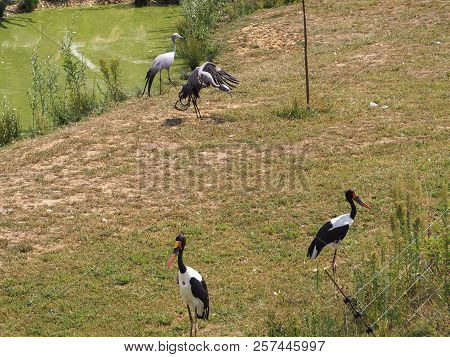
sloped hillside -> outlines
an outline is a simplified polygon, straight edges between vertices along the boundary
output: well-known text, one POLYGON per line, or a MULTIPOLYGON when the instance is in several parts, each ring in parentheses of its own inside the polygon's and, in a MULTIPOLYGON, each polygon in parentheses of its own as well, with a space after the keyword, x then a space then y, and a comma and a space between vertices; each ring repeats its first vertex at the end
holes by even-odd
POLYGON ((445 1, 403 2, 321 0, 309 5, 310 63, 313 111, 295 120, 293 102, 304 103, 301 15, 298 4, 262 11, 217 29, 224 50, 217 63, 242 80, 233 97, 209 90, 203 92, 200 107, 206 118, 198 120, 192 110, 181 112, 172 109, 179 89, 167 86, 162 96, 129 101, 112 112, 57 131, 0 149, 0 334, 4 336, 27 335, 125 335, 129 336, 184 335, 189 331, 187 313, 179 300, 174 271, 165 268, 176 235, 183 230, 188 238, 184 260, 204 275, 211 293, 211 321, 200 324, 200 335, 266 335, 272 314, 281 319, 294 316, 303 322, 313 304, 326 305, 335 292, 325 277, 318 282, 314 269, 329 267, 333 251, 325 251, 316 262, 306 260, 306 250, 315 232, 328 218, 349 211, 342 193, 352 186, 374 209, 361 210, 338 255, 338 276, 343 285, 352 290, 352 272, 367 262, 373 252, 392 249, 389 218, 392 211, 392 189, 394 181, 415 179, 426 187, 424 206, 427 223, 438 216, 438 194, 448 171, 448 81, 445 1))

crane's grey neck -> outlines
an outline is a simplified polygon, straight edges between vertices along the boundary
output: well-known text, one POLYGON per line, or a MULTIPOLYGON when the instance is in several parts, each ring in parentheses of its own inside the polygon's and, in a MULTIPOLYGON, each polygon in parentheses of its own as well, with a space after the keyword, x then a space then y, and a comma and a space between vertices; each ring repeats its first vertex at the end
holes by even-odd
POLYGON ((173 51, 171 51, 175 53, 176 51, 176 38, 172 38, 173 46, 173 51))

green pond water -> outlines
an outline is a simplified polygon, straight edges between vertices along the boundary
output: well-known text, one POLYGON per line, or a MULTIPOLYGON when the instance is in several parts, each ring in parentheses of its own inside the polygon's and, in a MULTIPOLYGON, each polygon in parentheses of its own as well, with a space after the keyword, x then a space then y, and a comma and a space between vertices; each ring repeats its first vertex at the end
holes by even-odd
MULTIPOLYGON (((23 130, 31 127, 31 111, 28 101, 27 92, 31 85, 32 76, 30 59, 35 49, 42 58, 50 56, 55 65, 59 65, 59 43, 70 28, 73 32, 74 50, 77 56, 82 56, 88 65, 88 74, 90 79, 96 78, 100 81, 99 60, 104 59, 120 58, 122 79, 127 89, 144 86, 144 80, 147 69, 156 55, 172 49, 170 37, 174 32, 179 15, 179 7, 173 6, 135 8, 129 5, 113 5, 107 6, 52 9, 9 17, 0 23, 0 95, 6 94, 9 102, 19 112, 23 130)), ((172 76, 175 80, 181 62, 176 59, 172 76)), ((158 88, 159 83, 155 81, 154 88, 158 88)), ((163 80, 167 81, 165 74, 163 80)))

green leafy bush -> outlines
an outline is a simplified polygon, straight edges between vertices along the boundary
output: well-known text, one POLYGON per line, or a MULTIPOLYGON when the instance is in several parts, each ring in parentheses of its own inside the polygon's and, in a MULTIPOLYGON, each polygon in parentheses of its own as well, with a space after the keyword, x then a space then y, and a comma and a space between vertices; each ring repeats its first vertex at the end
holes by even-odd
POLYGON ((120 78, 120 63, 119 59, 112 59, 109 64, 109 67, 105 60, 101 59, 100 62, 100 67, 106 87, 108 100, 109 99, 115 102, 119 102, 124 101, 128 97, 121 83, 120 78))
POLYGON ((185 37, 185 40, 179 45, 178 54, 184 61, 188 67, 193 70, 206 58, 205 51, 205 42, 196 38, 192 37, 185 37))
POLYGON ((95 91, 95 83, 92 87, 92 92, 88 92, 87 85, 87 81, 86 64, 75 56, 72 52, 73 41, 70 31, 61 43, 60 52, 63 64, 63 72, 48 58, 42 63, 36 53, 31 59, 32 67, 32 86, 28 92, 29 102, 32 110, 33 122, 33 131, 37 133, 44 132, 48 125, 48 118, 55 127, 79 121, 84 117, 94 112, 103 110, 102 104, 97 98, 95 91), (60 77, 63 77, 64 85, 61 85, 60 77))
POLYGON ((224 6, 222 10, 223 16, 229 20, 232 20, 241 16, 245 16, 250 14, 262 8, 271 8, 276 6, 292 4, 293 3, 299 2, 299 0, 228 0, 224 6))
POLYGON ((249 15, 262 7, 262 4, 260 0, 238 0, 234 1, 229 1, 224 8, 223 11, 226 16, 228 20, 232 20, 241 16, 249 15))
POLYGON ((1 102, 0 113, 0 146, 6 145, 11 142, 20 137, 20 132, 19 117, 15 110, 9 106, 9 105, 5 96, 1 102))
POLYGON ((184 59, 187 65, 192 69, 198 66, 204 60, 212 61, 218 53, 218 46, 214 44, 212 40, 213 30, 220 18, 220 12, 226 0, 181 0, 183 19, 177 25, 177 30, 186 40, 179 42, 178 51, 179 56, 184 59))
POLYGON ((38 4, 39 0, 20 0, 18 4, 18 9, 23 12, 31 12, 35 10, 38 4))
POLYGON ((0 22, 1 20, 4 16, 5 11, 8 4, 9 4, 9 0, 0 0, 0 22))

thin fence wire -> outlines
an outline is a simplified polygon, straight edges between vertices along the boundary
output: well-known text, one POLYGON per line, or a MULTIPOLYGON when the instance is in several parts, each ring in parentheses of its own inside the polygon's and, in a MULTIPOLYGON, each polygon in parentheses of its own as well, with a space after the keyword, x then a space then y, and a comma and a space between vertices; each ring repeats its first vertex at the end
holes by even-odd
MULTIPOLYGON (((361 291, 362 291, 380 274, 384 271, 406 251, 411 245, 417 241, 418 237, 417 235, 412 241, 408 244, 392 259, 380 270, 378 271, 360 288, 358 290, 354 295, 355 298, 361 291)), ((441 218, 448 212, 448 207, 441 215, 431 222, 427 228, 420 233, 422 234, 426 232, 427 232, 436 221, 441 218)))
MULTIPOLYGON (((416 309, 415 310, 412 316, 407 320, 403 326, 404 333, 406 328, 410 322, 420 311, 433 296, 439 290, 446 284, 444 283, 440 285, 440 287, 435 290, 428 295, 428 296, 418 308, 416 309)), ((423 317, 422 313, 421 316, 423 317)))
POLYGON ((385 292, 393 285, 393 283, 397 281, 403 274, 405 272, 415 263, 420 260, 421 257, 419 256, 418 258, 413 261, 392 280, 386 285, 387 286, 363 308, 362 308, 361 312, 362 312, 366 311, 369 306, 374 302, 385 292))
POLYGON ((426 273, 431 267, 433 264, 432 262, 422 273, 410 286, 406 289, 396 301, 385 310, 382 314, 372 325, 372 327, 376 325, 395 305, 400 301, 402 297, 406 295, 417 283, 426 273))
MULTIPOLYGON (((406 268, 399 273, 394 279, 390 281, 384 289, 374 298, 360 311, 363 312, 375 301, 396 281, 414 264, 418 262, 422 257, 423 254, 419 254, 417 258, 413 258, 406 268)), ((441 237, 443 233, 442 233, 437 236, 437 238, 441 237)))
POLYGON ((403 327, 404 330, 409 323, 417 314, 420 310, 431 298, 433 294, 430 294, 426 299, 419 307, 414 313, 406 322, 403 327))

